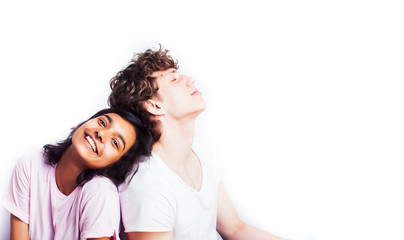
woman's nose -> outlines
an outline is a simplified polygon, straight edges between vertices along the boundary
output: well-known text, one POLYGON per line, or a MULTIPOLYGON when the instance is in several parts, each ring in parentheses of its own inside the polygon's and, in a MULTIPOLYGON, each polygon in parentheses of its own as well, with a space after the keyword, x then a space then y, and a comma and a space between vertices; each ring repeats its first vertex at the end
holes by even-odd
POLYGON ((99 130, 97 131, 96 132, 96 138, 98 138, 100 142, 103 142, 105 138, 105 134, 104 130, 99 130))

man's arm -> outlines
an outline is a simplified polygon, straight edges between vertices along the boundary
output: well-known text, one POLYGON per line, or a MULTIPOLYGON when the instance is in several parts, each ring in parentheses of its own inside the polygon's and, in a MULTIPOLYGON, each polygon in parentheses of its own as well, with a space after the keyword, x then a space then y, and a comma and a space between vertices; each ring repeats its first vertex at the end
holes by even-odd
POLYGON ((259 229, 252 226, 248 225, 241 221, 234 208, 229 198, 226 193, 222 183, 219 183, 218 192, 218 207, 217 226, 217 230, 223 239, 238 240, 248 239, 261 240, 281 240, 281 238, 277 237, 259 229))
POLYGON ((129 240, 173 240, 172 233, 173 232, 129 232, 128 234, 129 240))
POLYGON ((13 240, 29 240, 29 225, 18 218, 12 214, 10 214, 10 239, 13 240))

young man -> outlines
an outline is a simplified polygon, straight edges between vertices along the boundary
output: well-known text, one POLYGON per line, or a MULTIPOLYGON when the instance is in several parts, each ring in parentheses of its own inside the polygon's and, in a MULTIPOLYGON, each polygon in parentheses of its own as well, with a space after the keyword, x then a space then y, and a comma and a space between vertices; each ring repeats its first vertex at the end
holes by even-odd
POLYGON ((166 240, 217 239, 216 229, 224 239, 281 239, 242 222, 238 216, 222 185, 220 177, 209 157, 206 157, 194 143, 195 121, 198 115, 207 107, 201 93, 195 86, 195 80, 191 77, 183 75, 178 72, 177 62, 168 55, 168 51, 160 48, 159 50, 148 50, 135 56, 127 67, 118 73, 111 81, 112 92, 109 98, 109 104, 113 107, 128 108, 141 118, 150 128, 155 142, 152 149, 154 154, 140 165, 136 174, 127 186, 122 187, 120 195, 123 226, 131 240, 148 240, 153 239, 166 240))

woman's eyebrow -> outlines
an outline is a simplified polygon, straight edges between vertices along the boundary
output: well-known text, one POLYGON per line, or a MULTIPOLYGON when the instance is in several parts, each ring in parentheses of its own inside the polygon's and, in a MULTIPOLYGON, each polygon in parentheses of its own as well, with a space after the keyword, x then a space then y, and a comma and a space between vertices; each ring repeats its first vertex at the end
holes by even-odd
POLYGON ((126 146, 126 143, 122 135, 119 134, 118 138, 119 137, 123 143, 123 147, 122 151, 124 151, 126 146))
MULTIPOLYGON (((121 140, 123 143, 123 147, 122 151, 124 151, 126 146, 126 143, 122 135, 120 134, 118 134, 118 136, 121 140)), ((106 114, 102 115, 105 116, 108 120, 110 123, 111 124, 113 123, 113 119, 109 116, 106 114)))
POLYGON ((105 114, 102 116, 105 116, 108 120, 111 124, 113 121, 113 120, 109 115, 105 114))

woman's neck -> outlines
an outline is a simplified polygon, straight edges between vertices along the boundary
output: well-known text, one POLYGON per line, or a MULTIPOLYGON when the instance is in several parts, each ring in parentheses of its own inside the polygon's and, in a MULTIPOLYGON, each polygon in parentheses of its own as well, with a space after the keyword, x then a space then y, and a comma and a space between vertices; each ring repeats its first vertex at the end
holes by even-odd
POLYGON ((85 166, 78 164, 78 161, 76 161, 78 158, 73 149, 71 145, 63 154, 56 167, 55 175, 57 186, 61 192, 65 195, 69 195, 77 186, 77 178, 81 172, 85 170, 85 166))

